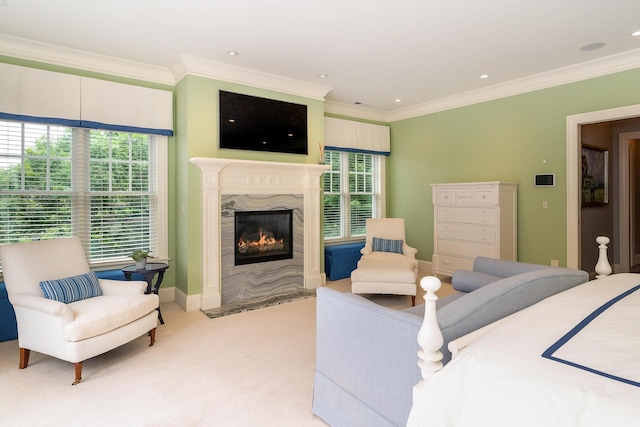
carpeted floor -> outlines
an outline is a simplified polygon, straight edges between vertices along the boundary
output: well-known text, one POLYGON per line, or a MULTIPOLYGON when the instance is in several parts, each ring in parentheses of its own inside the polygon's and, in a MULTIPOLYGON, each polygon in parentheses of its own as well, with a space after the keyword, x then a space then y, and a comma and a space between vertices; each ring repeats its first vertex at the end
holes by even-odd
POLYGON ((233 304, 225 305, 221 307, 207 310, 201 310, 210 318, 216 318, 228 315, 240 313, 272 306, 301 299, 305 299, 315 297, 315 290, 300 289, 301 290, 290 292, 285 294, 266 296, 262 298, 258 298, 233 304))

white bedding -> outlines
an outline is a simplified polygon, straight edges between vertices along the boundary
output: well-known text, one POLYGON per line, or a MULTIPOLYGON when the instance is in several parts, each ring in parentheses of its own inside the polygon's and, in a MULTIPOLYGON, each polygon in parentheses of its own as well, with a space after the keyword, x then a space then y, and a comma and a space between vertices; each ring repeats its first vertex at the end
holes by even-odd
POLYGON ((514 315, 508 320, 480 337, 431 378, 409 416, 409 426, 629 426, 640 426, 640 289, 622 297, 600 313, 557 349, 550 348, 581 322, 604 304, 640 284, 640 274, 619 274, 589 282, 547 299, 514 315), (547 350, 559 361, 541 356, 547 350))

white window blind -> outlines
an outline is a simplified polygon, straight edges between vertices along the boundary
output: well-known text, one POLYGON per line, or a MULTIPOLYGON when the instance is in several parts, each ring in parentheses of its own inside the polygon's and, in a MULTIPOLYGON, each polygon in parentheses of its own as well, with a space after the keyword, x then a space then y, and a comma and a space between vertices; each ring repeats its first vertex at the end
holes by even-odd
POLYGON ((76 128, 24 122, 0 121, 0 244, 76 235, 82 239, 90 264, 97 266, 118 262, 130 261, 129 254, 136 249, 144 249, 156 255, 166 255, 163 209, 166 189, 159 186, 161 150, 166 150, 166 137, 161 136, 76 128))
POLYGON ((382 190, 383 164, 381 155, 327 150, 325 154, 325 164, 331 165, 331 169, 324 173, 324 232, 325 240, 347 240, 366 236, 366 219, 381 216, 382 208, 382 190))

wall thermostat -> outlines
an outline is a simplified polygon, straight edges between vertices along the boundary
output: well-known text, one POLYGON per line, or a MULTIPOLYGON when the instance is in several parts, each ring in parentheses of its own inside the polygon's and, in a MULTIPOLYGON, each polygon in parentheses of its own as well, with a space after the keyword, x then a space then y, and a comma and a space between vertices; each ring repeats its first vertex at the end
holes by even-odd
POLYGON ((535 174, 534 177, 534 186, 537 187, 544 187, 555 186, 555 173, 552 173, 548 174, 535 174))

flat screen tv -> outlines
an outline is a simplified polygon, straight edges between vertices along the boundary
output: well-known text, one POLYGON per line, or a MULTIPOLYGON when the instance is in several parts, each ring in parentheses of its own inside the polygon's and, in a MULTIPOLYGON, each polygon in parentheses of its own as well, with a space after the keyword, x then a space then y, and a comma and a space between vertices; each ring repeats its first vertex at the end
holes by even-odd
POLYGON ((307 106, 298 104, 223 91, 219 91, 219 119, 220 133, 219 138, 220 148, 303 154, 308 154, 307 139, 307 106))

